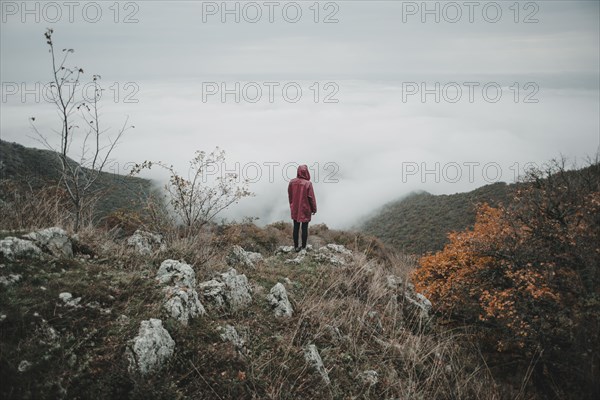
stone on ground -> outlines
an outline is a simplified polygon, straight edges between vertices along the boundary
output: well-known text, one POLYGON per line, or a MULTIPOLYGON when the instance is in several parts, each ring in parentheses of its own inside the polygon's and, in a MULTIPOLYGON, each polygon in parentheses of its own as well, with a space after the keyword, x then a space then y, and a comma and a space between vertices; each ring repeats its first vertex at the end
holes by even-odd
POLYGON ((214 279, 201 283, 197 286, 203 298, 208 302, 217 307, 226 306, 232 309, 238 309, 246 305, 252 301, 251 290, 247 277, 243 274, 238 274, 236 270, 232 268, 228 271, 219 275, 214 279))
POLYGON ((306 346, 304 350, 304 356, 307 363, 314 369, 318 372, 325 384, 330 385, 330 379, 322 361, 321 357, 316 346, 313 344, 309 344, 311 345, 306 346))
POLYGON ((131 237, 128 238, 127 243, 130 247, 132 247, 141 255, 151 255, 155 251, 160 250, 164 250, 165 246, 162 235, 144 231, 137 229, 131 237))
POLYGON ((42 255, 42 251, 40 248, 30 241, 21 239, 14 237, 7 237, 0 241, 0 253, 6 258, 10 260, 14 260, 20 258, 36 258, 42 255))
POLYGON ((66 232, 62 228, 56 227, 52 227, 29 233, 23 237, 30 240, 32 240, 39 247, 47 251, 54 256, 58 258, 69 258, 73 257, 73 250, 71 241, 66 232))
POLYGON ((165 285, 163 289, 165 293, 166 299, 163 308, 167 311, 168 315, 177 320, 184 325, 188 325, 189 319, 206 314, 205 310, 199 299, 196 289, 196 284, 195 273, 192 267, 188 264, 174 260, 165 260, 159 268, 156 278, 161 284, 165 285))
POLYGON ((158 319, 142 320, 137 337, 131 340, 126 352, 126 356, 129 362, 129 371, 132 373, 139 373, 143 375, 160 370, 164 364, 174 353, 175 343, 166 329, 163 328, 161 320, 158 319))
POLYGON ((289 301, 286 290, 283 284, 277 283, 270 291, 269 295, 267 296, 267 300, 274 309, 274 312, 277 317, 291 317, 293 313, 293 309, 291 304, 289 301))

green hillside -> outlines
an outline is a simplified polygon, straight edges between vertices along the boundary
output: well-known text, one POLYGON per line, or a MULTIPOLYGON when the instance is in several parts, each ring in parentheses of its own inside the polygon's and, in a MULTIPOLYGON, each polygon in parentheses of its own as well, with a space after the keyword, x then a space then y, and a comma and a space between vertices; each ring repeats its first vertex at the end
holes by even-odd
MULTIPOLYGON (((59 168, 59 162, 56 154, 51 151, 25 147, 19 144, 0 140, 0 181, 8 180, 16 183, 18 187, 35 190, 56 183, 60 177, 59 168)), ((152 190, 152 183, 145 179, 120 175, 104 171, 99 177, 93 189, 94 193, 98 194, 99 198, 96 210, 98 217, 102 217, 117 209, 128 209, 135 208, 141 198, 145 198, 152 190)), ((0 199, 3 199, 11 193, 1 192, 0 199)))
POLYGON ((447 233, 453 231, 460 231, 474 224, 476 204, 486 202, 491 205, 502 203, 506 204, 510 198, 510 193, 514 185, 510 185, 501 182, 487 185, 467 193, 458 193, 450 195, 435 195, 425 192, 413 193, 402 199, 388 204, 381 209, 375 216, 363 223, 360 229, 381 239, 387 244, 405 253, 418 254, 434 251, 441 250, 447 242, 447 233))

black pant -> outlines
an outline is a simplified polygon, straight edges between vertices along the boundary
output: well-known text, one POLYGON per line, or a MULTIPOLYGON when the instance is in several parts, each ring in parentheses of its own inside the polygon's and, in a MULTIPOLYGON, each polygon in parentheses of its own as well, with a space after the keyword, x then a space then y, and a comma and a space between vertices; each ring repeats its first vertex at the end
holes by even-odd
POLYGON ((293 229, 293 233, 294 247, 297 248, 298 246, 299 237, 298 239, 300 226, 301 224, 302 228, 302 248, 306 248, 307 241, 308 235, 308 226, 309 222, 302 222, 302 223, 294 220, 293 223, 294 224, 293 229))

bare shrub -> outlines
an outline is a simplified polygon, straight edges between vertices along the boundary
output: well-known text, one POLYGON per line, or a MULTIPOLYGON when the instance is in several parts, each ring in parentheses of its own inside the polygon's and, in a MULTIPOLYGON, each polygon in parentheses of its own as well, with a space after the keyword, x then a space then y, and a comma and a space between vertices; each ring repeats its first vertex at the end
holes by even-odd
POLYGON ((150 169, 155 165, 167 171, 169 175, 169 179, 165 186, 165 190, 167 194, 167 201, 184 226, 192 230, 197 229, 211 221, 223 210, 238 202, 242 198, 253 195, 248 190, 246 180, 238 184, 239 177, 233 173, 226 173, 215 178, 214 182, 209 183, 211 168, 221 166, 225 161, 225 151, 218 148, 208 154, 204 151, 197 151, 194 157, 190 162, 190 167, 187 178, 176 171, 173 166, 162 162, 145 161, 141 164, 136 164, 131 171, 131 175, 139 174, 143 169, 150 169))
POLYGON ((74 53, 73 49, 62 49, 63 57, 57 57, 52 36, 54 30, 48 28, 44 36, 51 55, 52 69, 52 79, 49 86, 52 103, 56 108, 60 123, 60 129, 54 130, 54 135, 58 136, 58 140, 50 138, 38 130, 35 124, 36 117, 30 118, 30 123, 39 140, 46 148, 55 152, 59 160, 60 183, 65 190, 71 203, 71 211, 73 218, 73 229, 78 232, 82 221, 82 214, 91 208, 95 202, 93 198, 96 191, 95 184, 104 169, 110 162, 110 155, 126 130, 134 127, 127 125, 127 120, 112 138, 106 138, 107 128, 100 125, 100 116, 99 101, 102 89, 99 84, 100 76, 95 74, 92 79, 92 84, 94 88, 94 97, 90 101, 80 98, 76 95, 81 83, 81 77, 84 72, 82 68, 66 65, 67 60, 70 54, 74 53), (74 116, 80 112, 80 123, 85 127, 86 131, 81 139, 81 150, 78 162, 71 159, 71 145, 79 127, 74 116), (53 144, 56 140, 60 144, 53 144))

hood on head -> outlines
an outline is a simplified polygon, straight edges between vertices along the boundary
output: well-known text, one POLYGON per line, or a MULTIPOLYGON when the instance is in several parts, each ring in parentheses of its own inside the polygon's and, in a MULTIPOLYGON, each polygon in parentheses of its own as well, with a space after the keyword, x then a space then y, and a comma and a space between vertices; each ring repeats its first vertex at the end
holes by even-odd
POLYGON ((307 165, 300 165, 297 170, 297 178, 305 179, 306 180, 310 180, 310 174, 307 165))

